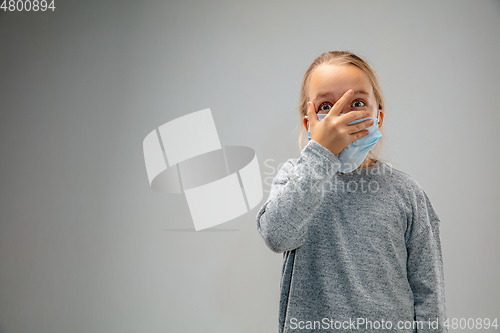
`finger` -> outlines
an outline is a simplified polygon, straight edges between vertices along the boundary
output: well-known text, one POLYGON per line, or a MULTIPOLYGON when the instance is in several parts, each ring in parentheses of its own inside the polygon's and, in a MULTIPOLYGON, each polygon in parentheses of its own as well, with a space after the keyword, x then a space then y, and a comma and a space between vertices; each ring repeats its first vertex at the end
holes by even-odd
POLYGON ((369 131, 365 129, 363 130, 349 135, 350 140, 350 144, 351 143, 355 141, 368 135, 369 133, 369 131))
POLYGON ((314 102, 309 101, 307 105, 308 106, 307 111, 307 118, 311 125, 316 123, 319 122, 315 109, 314 102))
POLYGON ((362 110, 358 111, 352 111, 342 115, 342 123, 347 124, 349 124, 354 121, 354 122, 358 122, 363 118, 369 117, 370 113, 370 111, 368 110, 362 110))
POLYGON ((328 114, 334 114, 338 116, 341 112, 345 105, 347 104, 353 93, 353 91, 352 89, 348 89, 342 96, 335 104, 330 110, 328 114))
POLYGON ((369 119, 353 124, 347 125, 348 129, 348 133, 351 134, 364 130, 373 125, 374 123, 373 119, 369 119))

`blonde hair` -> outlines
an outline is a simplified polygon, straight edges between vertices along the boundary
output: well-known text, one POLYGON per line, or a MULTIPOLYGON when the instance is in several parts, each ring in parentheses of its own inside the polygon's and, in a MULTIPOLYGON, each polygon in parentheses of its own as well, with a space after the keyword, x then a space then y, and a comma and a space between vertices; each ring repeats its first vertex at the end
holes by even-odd
MULTIPOLYGON (((376 73, 368 64, 365 60, 349 51, 330 51, 322 54, 313 61, 307 70, 304 76, 300 93, 300 100, 298 108, 301 122, 301 129, 299 139, 299 146, 302 151, 302 143, 304 128, 302 124, 303 117, 307 115, 307 103, 309 99, 307 95, 308 87, 311 75, 319 66, 324 64, 329 65, 341 65, 345 66, 352 65, 357 67, 363 71, 367 76, 372 86, 376 101, 380 110, 385 111, 383 97, 376 73)), ((382 144, 383 136, 376 145, 370 150, 369 157, 376 159, 382 144)), ((382 128, 380 130, 382 133, 382 128)))

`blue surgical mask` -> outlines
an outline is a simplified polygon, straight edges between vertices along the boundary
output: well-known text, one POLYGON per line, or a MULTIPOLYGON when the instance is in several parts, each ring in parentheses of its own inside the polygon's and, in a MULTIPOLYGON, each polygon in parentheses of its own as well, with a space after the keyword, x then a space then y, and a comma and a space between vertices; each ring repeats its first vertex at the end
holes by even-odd
MULTIPOLYGON (((377 142, 382 136, 378 129, 378 118, 366 117, 364 118, 358 119, 351 122, 348 124, 355 124, 370 119, 374 119, 374 124, 367 128, 366 128, 370 133, 366 136, 361 138, 351 143, 337 155, 341 163, 340 172, 345 173, 349 173, 356 169, 362 164, 369 152, 369 151, 377 142)), ((319 122, 328 114, 317 114, 319 122)), ((310 128, 308 122, 308 138, 310 141, 310 128)))

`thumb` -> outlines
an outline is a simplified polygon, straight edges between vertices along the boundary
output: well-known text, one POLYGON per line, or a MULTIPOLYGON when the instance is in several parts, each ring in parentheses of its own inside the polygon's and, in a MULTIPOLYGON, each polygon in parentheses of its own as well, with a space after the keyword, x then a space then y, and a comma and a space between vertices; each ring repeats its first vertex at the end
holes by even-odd
POLYGON ((315 124, 319 121, 316 113, 315 110, 314 102, 308 102, 307 104, 308 108, 307 109, 307 118, 311 125, 315 124))

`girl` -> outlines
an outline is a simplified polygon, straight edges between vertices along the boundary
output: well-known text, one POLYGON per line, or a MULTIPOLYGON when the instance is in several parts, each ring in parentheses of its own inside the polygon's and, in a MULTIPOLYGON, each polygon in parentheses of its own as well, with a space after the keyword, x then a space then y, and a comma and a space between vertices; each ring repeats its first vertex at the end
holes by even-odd
POLYGON ((439 219, 426 194, 415 180, 376 158, 371 149, 379 140, 384 117, 384 102, 375 72, 363 59, 347 51, 335 51, 322 54, 309 67, 302 82, 299 110, 304 128, 309 132, 310 141, 302 150, 298 159, 289 159, 281 168, 273 180, 269 197, 257 214, 257 227, 267 246, 276 253, 283 253, 283 261, 279 310, 279 332, 446 332, 443 322, 446 318, 444 279, 439 230, 439 219))

